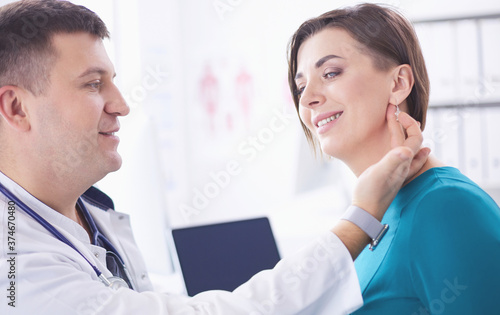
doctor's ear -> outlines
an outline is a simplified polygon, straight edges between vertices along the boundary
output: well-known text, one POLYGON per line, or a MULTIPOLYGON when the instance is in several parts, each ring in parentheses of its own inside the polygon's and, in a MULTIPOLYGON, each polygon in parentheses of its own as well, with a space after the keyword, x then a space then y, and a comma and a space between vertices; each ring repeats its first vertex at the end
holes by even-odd
POLYGON ((399 105, 398 100, 400 102, 408 97, 412 90, 414 83, 414 79, 413 72, 410 65, 406 64, 403 64, 398 66, 393 70, 392 75, 392 88, 389 102, 392 104, 399 105))
POLYGON ((16 86, 2 86, 0 89, 0 114, 5 122, 11 127, 19 131, 26 131, 30 129, 29 121, 23 100, 23 96, 27 93, 24 90, 16 86))

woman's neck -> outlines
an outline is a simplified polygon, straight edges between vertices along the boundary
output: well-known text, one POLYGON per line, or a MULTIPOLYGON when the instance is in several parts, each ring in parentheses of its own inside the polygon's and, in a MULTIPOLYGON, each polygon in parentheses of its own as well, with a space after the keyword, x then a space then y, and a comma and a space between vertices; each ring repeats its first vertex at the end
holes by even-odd
POLYGON ((385 129, 384 132, 380 133, 376 135, 372 136, 370 141, 366 141, 358 146, 362 148, 361 150, 357 150, 344 158, 343 160, 355 175, 357 178, 368 168, 379 161, 389 152, 391 148, 390 139, 390 134, 385 129))
MULTIPOLYGON (((379 150, 367 150, 363 153, 359 154, 356 158, 352 159, 348 162, 344 161, 358 178, 367 168, 381 160, 383 157, 389 150, 384 148, 384 147, 380 145, 379 150)), ((403 186, 407 184, 429 169, 436 167, 441 167, 446 165, 433 156, 429 156, 428 160, 424 164, 422 167, 413 174, 409 174, 408 178, 404 182, 403 186)))
MULTIPOLYGON (((372 136, 361 144, 359 142, 356 146, 362 150, 354 150, 342 157, 336 156, 345 163, 358 178, 367 168, 379 161, 392 149, 391 140, 391 135, 388 128, 384 127, 377 133, 373 133, 372 136)), ((432 168, 445 166, 446 165, 433 156, 429 156, 427 160, 421 168, 412 174, 409 174, 408 178, 404 182, 403 186, 407 184, 426 171, 432 168)))

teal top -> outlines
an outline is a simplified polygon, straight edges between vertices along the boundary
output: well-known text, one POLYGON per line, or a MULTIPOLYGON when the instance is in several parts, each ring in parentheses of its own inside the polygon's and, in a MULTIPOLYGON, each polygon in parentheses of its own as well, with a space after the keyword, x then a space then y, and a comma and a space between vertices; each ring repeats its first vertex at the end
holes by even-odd
POLYGON ((387 211, 382 222, 389 224, 389 230, 378 246, 373 252, 365 248, 355 262, 365 305, 353 314, 415 315, 428 314, 459 315, 464 314, 500 314, 500 210, 496 203, 477 185, 453 167, 442 167, 430 169, 402 188, 387 211))

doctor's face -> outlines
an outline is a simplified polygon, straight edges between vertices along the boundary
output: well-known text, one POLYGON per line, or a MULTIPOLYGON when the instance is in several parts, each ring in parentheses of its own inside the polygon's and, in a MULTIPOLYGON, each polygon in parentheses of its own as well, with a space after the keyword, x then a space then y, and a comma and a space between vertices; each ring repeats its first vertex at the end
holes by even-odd
POLYGON ((390 70, 380 70, 375 67, 373 57, 364 52, 360 44, 345 30, 337 28, 326 28, 307 39, 300 47, 297 58, 297 74, 295 79, 300 96, 299 105, 299 113, 302 121, 318 140, 324 153, 342 160, 347 163, 355 173, 362 171, 363 165, 369 163, 367 159, 373 159, 374 155, 384 154, 389 149, 388 132, 385 116, 390 96, 392 78, 390 70))
POLYGON ((120 127, 117 117, 129 114, 129 109, 113 81, 115 75, 113 66, 106 52, 101 39, 86 33, 77 33, 69 34, 64 33, 55 35, 52 42, 57 54, 50 72, 50 82, 42 96, 33 97, 30 117, 31 127, 35 137, 33 145, 40 155, 50 166, 55 174, 65 176, 69 175, 76 180, 80 177, 96 182, 108 173, 119 169, 122 161, 117 151, 119 140, 116 134, 120 127))

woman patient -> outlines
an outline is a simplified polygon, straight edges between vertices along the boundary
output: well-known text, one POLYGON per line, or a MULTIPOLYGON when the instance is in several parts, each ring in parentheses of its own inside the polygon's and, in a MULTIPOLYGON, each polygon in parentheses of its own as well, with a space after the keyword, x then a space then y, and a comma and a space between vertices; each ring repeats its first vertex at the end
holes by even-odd
MULTIPOLYGON (((324 154, 340 159, 358 176, 370 165, 381 159, 391 149, 390 126, 385 112, 406 112, 421 124, 424 129, 429 96, 429 81, 422 53, 412 25, 395 10, 371 4, 362 4, 355 7, 331 11, 303 23, 291 39, 289 50, 289 83, 305 134, 313 147, 319 146, 324 154)), ((431 156, 418 173, 407 180, 381 221, 390 225, 388 232, 374 251, 365 249, 355 262, 365 305, 355 314, 500 314, 500 210, 494 201, 477 185, 454 168, 446 166, 431 156)))

